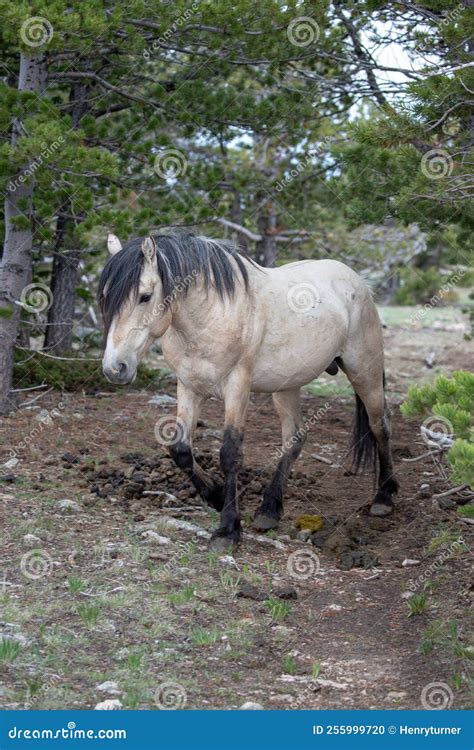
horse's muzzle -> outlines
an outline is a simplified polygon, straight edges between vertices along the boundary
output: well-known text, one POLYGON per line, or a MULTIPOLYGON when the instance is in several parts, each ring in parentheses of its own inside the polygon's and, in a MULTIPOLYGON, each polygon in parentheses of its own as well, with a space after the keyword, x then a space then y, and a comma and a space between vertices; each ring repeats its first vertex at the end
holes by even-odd
POLYGON ((103 366, 103 372, 108 381, 115 384, 124 385, 130 383, 134 380, 136 372, 135 368, 130 366, 125 362, 118 362, 115 367, 109 366, 103 366))

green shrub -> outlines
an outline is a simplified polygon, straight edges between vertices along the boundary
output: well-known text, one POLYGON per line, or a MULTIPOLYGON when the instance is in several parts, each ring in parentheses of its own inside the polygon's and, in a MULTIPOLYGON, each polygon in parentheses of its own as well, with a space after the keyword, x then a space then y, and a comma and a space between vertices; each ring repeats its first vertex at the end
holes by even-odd
MULTIPOLYGON (((435 297, 439 297, 441 289, 446 281, 433 266, 426 269, 405 268, 400 271, 401 285, 395 293, 395 302, 400 305, 426 304, 435 297)), ((457 297, 454 291, 444 292, 442 298, 445 303, 454 301, 457 297)))
MULTIPOLYGON (((54 359, 45 356, 40 353, 29 353, 20 350, 15 356, 14 374, 13 378, 14 388, 24 388, 36 386, 45 383, 59 390, 66 391, 72 391, 81 389, 100 390, 115 390, 121 387, 109 383, 103 375, 101 360, 82 359, 78 357, 71 359, 54 359)), ((133 386, 140 388, 150 385, 158 384, 162 374, 160 370, 154 370, 140 364, 133 386)))
POLYGON ((454 442, 448 453, 447 457, 452 470, 452 482, 462 484, 466 484, 474 488, 474 373, 463 371, 457 371, 449 378, 443 375, 438 376, 432 385, 426 385, 421 387, 413 386, 409 389, 405 402, 401 405, 401 412, 406 417, 420 417, 432 415, 434 424, 438 416, 449 425, 449 431, 454 437, 454 442))

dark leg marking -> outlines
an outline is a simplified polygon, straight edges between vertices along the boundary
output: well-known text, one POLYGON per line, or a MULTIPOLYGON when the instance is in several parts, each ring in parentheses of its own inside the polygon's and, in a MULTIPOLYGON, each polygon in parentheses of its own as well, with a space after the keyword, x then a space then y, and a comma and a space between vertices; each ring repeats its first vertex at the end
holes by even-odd
POLYGON ((263 531, 267 531, 277 526, 278 522, 283 514, 283 494, 293 465, 302 449, 305 439, 305 435, 300 428, 293 436, 293 444, 291 448, 285 452, 278 462, 276 470, 268 486, 264 491, 263 500, 255 515, 253 526, 258 530, 263 531))
POLYGON ((223 443, 220 452, 220 461, 221 469, 224 475, 223 502, 219 527, 213 532, 211 540, 211 550, 223 552, 236 547, 241 541, 241 527, 238 503, 236 496, 237 486, 237 476, 242 464, 243 451, 242 450, 243 434, 233 427, 226 427, 224 433, 223 443))
POLYGON ((169 447, 169 452, 176 465, 184 471, 205 501, 217 510, 221 512, 223 505, 223 485, 215 479, 208 476, 200 466, 195 462, 192 451, 191 446, 183 441, 174 444, 169 447))
POLYGON ((378 489, 371 506, 370 510, 370 514, 374 516, 386 516, 392 513, 394 507, 392 497, 398 490, 398 483, 393 473, 393 467, 390 442, 390 431, 388 417, 386 414, 383 419, 382 428, 377 440, 379 463, 379 468, 378 489))

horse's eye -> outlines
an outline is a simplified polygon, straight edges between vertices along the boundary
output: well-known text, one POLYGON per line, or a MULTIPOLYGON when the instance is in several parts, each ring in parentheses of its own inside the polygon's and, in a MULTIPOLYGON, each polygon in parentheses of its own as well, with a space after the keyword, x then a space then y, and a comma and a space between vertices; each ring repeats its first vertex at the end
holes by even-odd
POLYGON ((151 300, 152 295, 150 294, 141 294, 139 298, 139 304, 143 304, 146 303, 151 300))

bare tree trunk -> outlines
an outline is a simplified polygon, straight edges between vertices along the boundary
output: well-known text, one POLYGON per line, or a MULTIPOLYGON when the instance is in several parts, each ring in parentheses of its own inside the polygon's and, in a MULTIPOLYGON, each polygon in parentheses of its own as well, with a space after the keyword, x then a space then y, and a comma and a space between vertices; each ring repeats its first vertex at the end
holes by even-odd
POLYGON ((258 230, 262 238, 257 244, 257 261, 266 267, 271 267, 275 266, 277 254, 276 231, 276 216, 273 204, 269 200, 261 207, 257 221, 258 230))
MULTIPOLYGON (((54 351, 59 354, 70 352, 72 343, 75 307, 75 301, 80 253, 74 234, 75 226, 82 221, 80 217, 75 221, 62 214, 67 212, 68 204, 59 216, 57 222, 54 253, 54 258, 51 281, 52 303, 48 313, 48 322, 45 339, 45 348, 54 351)), ((90 89, 89 84, 78 83, 72 85, 70 93, 71 113, 73 128, 77 128, 82 118, 90 109, 90 89)))
POLYGON ((48 322, 45 340, 45 349, 52 350, 58 353, 66 353, 71 350, 72 342, 75 307, 75 292, 77 284, 79 259, 79 248, 71 246, 74 241, 72 221, 60 214, 57 222, 51 285, 52 303, 48 313, 48 322))
MULTIPOLYGON (((5 240, 0 271, 0 414, 7 414, 16 406, 10 393, 12 380, 14 348, 17 336, 21 309, 18 303, 22 293, 31 278, 31 255, 33 238, 32 221, 32 201, 34 189, 34 176, 26 178, 23 172, 30 166, 29 162, 8 185, 5 200, 5 240), (23 224, 18 224, 19 217, 23 218, 23 224), (24 223, 25 215, 29 224, 24 223)), ((29 57, 22 51, 20 59, 18 90, 41 94, 46 84, 46 63, 43 55, 29 57)), ((21 120, 15 118, 12 124, 11 144, 15 148, 22 134, 23 128, 21 120)))

